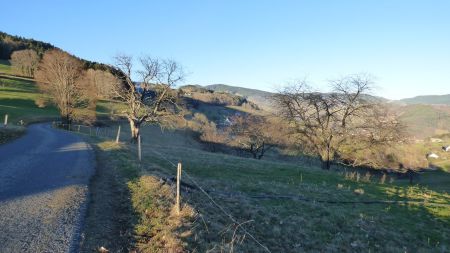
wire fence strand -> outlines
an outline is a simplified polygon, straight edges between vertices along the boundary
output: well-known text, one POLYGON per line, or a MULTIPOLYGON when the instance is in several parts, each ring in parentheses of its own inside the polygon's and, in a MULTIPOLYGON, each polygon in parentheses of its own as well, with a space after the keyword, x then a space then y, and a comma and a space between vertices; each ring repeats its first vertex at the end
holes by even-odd
MULTIPOLYGON (((194 177, 190 176, 185 170, 183 172, 189 179, 202 193, 206 195, 209 200, 225 215, 235 224, 237 225, 241 224, 229 213, 219 204, 215 201, 211 195, 207 193, 208 192, 202 188, 193 178, 194 177)), ((244 228, 244 227, 240 226, 238 227, 256 243, 260 246, 266 251, 270 253, 272 252, 263 244, 258 240, 249 232, 244 228)), ((176 168, 178 166, 177 165, 165 157, 165 156, 158 152, 152 149, 149 150, 163 159, 166 161, 176 168)))

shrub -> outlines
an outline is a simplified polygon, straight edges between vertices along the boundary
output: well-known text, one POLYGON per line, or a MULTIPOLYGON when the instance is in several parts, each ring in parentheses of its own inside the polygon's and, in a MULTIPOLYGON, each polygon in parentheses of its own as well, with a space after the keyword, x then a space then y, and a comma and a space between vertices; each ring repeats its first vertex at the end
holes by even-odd
POLYGON ((40 97, 36 99, 35 100, 35 105, 39 108, 45 108, 47 105, 47 100, 41 97, 40 97))

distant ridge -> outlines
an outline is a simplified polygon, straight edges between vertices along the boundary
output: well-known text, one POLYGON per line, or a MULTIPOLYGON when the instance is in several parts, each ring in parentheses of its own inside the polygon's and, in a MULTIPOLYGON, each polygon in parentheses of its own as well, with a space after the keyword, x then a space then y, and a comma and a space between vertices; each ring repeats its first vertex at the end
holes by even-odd
POLYGON ((227 92, 236 95, 247 97, 248 100, 262 107, 267 109, 271 107, 270 101, 269 97, 270 98, 274 93, 269 92, 256 89, 247 88, 222 84, 215 84, 211 85, 203 86, 207 89, 212 90, 218 92, 227 92))
POLYGON ((233 86, 224 84, 211 84, 213 85, 209 85, 205 86, 205 88, 216 91, 234 93, 243 96, 268 96, 273 95, 273 93, 256 89, 246 88, 237 86, 233 86))
MULTIPOLYGON (((274 95, 275 93, 254 89, 241 87, 222 84, 214 84, 212 85, 203 86, 207 89, 219 92, 226 92, 246 97, 251 101, 267 109, 271 107, 270 97, 274 95)), ((378 102, 387 102, 390 100, 381 97, 369 95, 364 95, 365 98, 371 101, 378 102)))
POLYGON ((399 100, 399 102, 407 104, 420 104, 439 105, 450 105, 450 94, 446 94, 448 95, 425 95, 417 96, 412 98, 408 98, 399 100))

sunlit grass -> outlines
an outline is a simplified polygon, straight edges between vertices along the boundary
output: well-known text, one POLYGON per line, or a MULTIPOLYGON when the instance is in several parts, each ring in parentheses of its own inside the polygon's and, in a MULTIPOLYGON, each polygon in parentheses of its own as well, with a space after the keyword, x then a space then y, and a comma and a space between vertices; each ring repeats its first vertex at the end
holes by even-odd
MULTIPOLYGON (((143 138, 143 161, 140 165, 143 173, 169 178, 176 174, 176 169, 171 163, 183 162, 183 172, 193 177, 200 186, 209 191, 213 198, 240 222, 252 221, 247 229, 266 244, 273 252, 300 251, 356 251, 363 250, 397 252, 405 249, 428 251, 448 249, 450 229, 450 210, 448 206, 439 206, 419 204, 423 202, 442 204, 449 204, 450 197, 445 191, 419 185, 408 185, 406 180, 387 180, 382 184, 379 177, 374 176, 368 181, 347 179, 340 173, 308 167, 304 165, 274 160, 256 160, 218 153, 204 152, 187 131, 162 131, 156 126, 147 126, 142 129, 143 138), (390 204, 385 203, 371 204, 333 204, 319 202, 324 200, 339 201, 406 201, 406 203, 390 204), (299 200, 272 198, 253 198, 261 195, 284 196, 297 196, 305 200, 299 200), (364 193, 356 194, 357 190, 364 193)), ((226 248, 231 239, 229 234, 220 232, 230 225, 230 221, 218 209, 211 205, 207 197, 199 191, 191 191, 182 195, 185 202, 194 207, 207 225, 207 232, 202 220, 192 231, 192 236, 185 238, 188 248, 205 251, 214 247, 226 248)), ((136 162, 137 157, 135 145, 125 145, 120 158, 129 159, 127 163, 136 162)), ((246 240, 239 248, 243 251, 257 251, 261 248, 250 240, 246 240)), ((122 127, 122 140, 127 142, 128 130, 125 123, 122 127)), ((193 184, 187 176, 183 176, 184 183, 193 184)))

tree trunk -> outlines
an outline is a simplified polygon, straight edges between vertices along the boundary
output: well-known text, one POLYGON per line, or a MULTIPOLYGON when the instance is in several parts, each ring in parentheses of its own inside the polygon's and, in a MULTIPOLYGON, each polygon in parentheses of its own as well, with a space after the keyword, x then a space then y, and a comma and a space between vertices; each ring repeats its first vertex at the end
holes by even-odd
POLYGON ((327 159, 323 160, 321 158, 322 168, 322 169, 326 170, 330 170, 331 164, 330 160, 325 160, 327 159))
POLYGON ((137 142, 138 137, 140 134, 140 123, 132 119, 129 119, 131 134, 131 142, 137 142))

